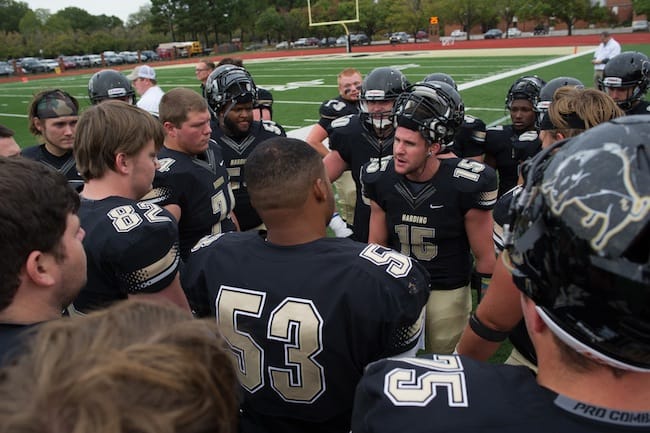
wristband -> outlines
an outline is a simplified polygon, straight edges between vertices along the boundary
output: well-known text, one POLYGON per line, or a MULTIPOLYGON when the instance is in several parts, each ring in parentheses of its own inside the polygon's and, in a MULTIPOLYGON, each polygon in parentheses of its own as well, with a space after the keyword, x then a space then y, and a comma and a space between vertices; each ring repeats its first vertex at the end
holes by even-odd
POLYGON ((470 285, 472 289, 476 291, 479 302, 486 294, 491 280, 492 274, 482 273, 475 271, 473 271, 471 275, 470 285))
POLYGON ((504 332, 495 330, 488 327, 483 324, 478 318, 475 313, 470 314, 469 324, 471 329, 480 337, 488 341, 498 343, 504 341, 508 336, 510 332, 504 332))

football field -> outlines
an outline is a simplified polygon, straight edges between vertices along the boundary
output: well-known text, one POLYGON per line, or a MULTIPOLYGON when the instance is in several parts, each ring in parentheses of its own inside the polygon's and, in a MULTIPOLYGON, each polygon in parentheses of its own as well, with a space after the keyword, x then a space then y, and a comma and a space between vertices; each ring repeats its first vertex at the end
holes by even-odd
MULTIPOLYGON (((388 66, 399 68, 413 83, 433 72, 445 72, 457 81, 468 113, 481 118, 488 124, 507 123, 509 119, 504 108, 505 96, 512 82, 521 75, 535 74, 546 80, 563 75, 573 76, 583 81, 587 86, 591 86, 592 72, 590 61, 594 46, 520 49, 431 51, 403 51, 395 52, 318 55, 298 57, 280 57, 272 59, 246 60, 245 65, 259 86, 272 91, 274 98, 274 119, 289 132, 315 123, 318 118, 318 109, 321 101, 337 96, 336 74, 346 67, 355 67, 365 74, 377 67, 388 66)), ((37 143, 27 130, 27 107, 32 96, 41 90, 51 88, 63 88, 78 98, 82 107, 88 106, 87 84, 92 72, 35 79, 28 76, 22 81, 0 84, 0 122, 16 131, 16 139, 22 148, 37 143)), ((199 91, 199 85, 194 76, 194 64, 155 66, 159 83, 164 91, 176 87, 188 87, 199 91)), ((637 50, 650 54, 650 45, 627 45, 623 50, 637 50)))

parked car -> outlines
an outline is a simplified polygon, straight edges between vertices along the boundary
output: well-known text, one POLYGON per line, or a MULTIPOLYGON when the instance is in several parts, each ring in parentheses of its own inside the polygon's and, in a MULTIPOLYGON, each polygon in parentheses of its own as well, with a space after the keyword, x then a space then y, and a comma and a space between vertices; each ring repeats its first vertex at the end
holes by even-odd
POLYGON ((648 20, 636 20, 632 22, 632 32, 643 31, 649 31, 649 24, 648 20))
POLYGON ((346 46, 347 44, 347 37, 346 35, 342 35, 336 39, 336 46, 346 46))
POLYGON ((293 43, 294 47, 304 47, 308 45, 308 38, 303 37, 298 39, 293 43))
POLYGON ((102 60, 100 55, 96 54, 90 54, 82 57, 83 61, 88 63, 88 67, 97 67, 102 66, 102 60))
POLYGON ((120 65, 124 63, 124 59, 119 55, 113 51, 104 51, 103 53, 104 59, 107 65, 110 66, 116 65, 120 65))
POLYGON ((467 37, 467 33, 466 32, 459 29, 455 29, 457 30, 453 30, 450 34, 450 38, 451 37, 455 39, 463 39, 467 37))
POLYGON ((40 60, 35 58, 28 57, 30 58, 23 58, 20 63, 20 67, 27 73, 39 73, 46 72, 48 69, 47 65, 40 60))
POLYGON ((350 41, 352 45, 368 45, 370 44, 370 40, 366 34, 364 33, 358 33, 354 34, 350 34, 350 41))
POLYGON ((60 67, 58 60, 54 59, 44 59, 43 58, 42 63, 46 65, 47 69, 47 72, 52 72, 56 69, 60 67))
POLYGON ((128 51, 123 51, 117 54, 123 59, 123 63, 130 63, 128 64, 136 63, 138 62, 138 58, 137 53, 128 51))
POLYGON ((409 41, 410 35, 405 32, 396 32, 391 34, 389 38, 389 42, 392 44, 397 43, 406 43, 409 41))
POLYGON ((544 35, 548 34, 548 29, 545 25, 541 24, 537 24, 534 28, 533 31, 533 35, 544 35))
POLYGON ((501 39, 504 33, 500 30, 495 28, 493 29, 489 29, 484 35, 484 39, 501 39))
POLYGON ((518 28, 513 27, 507 29, 507 37, 520 37, 522 33, 518 28))
POLYGON ((245 48, 246 51, 256 51, 265 48, 265 45, 262 43, 252 43, 245 48))
POLYGON ((150 50, 144 50, 140 52, 141 56, 141 60, 146 62, 149 61, 156 61, 160 60, 160 58, 158 54, 154 51, 150 50))
POLYGON ((416 42, 418 40, 428 39, 429 35, 426 31, 422 30, 420 30, 416 32, 415 38, 416 42))
POLYGON ((75 69, 78 67, 77 60, 75 56, 62 56, 58 58, 62 63, 65 69, 75 69))
POLYGON ((8 62, 1 61, 0 64, 0 76, 10 76, 14 74, 14 69, 12 65, 8 62))
POLYGON ((320 40, 318 45, 322 47, 333 46, 335 46, 337 43, 337 38, 335 37, 325 37, 320 40))
POLYGON ((277 49, 287 49, 294 46, 294 44, 290 42, 286 41, 283 41, 275 45, 276 50, 277 49))

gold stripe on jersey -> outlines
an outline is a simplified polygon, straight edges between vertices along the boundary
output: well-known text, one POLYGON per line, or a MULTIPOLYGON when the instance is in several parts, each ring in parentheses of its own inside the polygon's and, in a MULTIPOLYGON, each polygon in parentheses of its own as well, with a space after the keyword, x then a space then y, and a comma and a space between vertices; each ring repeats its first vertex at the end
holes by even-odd
POLYGON ((179 252, 178 245, 176 242, 163 257, 155 262, 145 267, 130 273, 128 279, 133 283, 130 288, 131 291, 138 291, 152 285, 168 276, 177 270, 179 261, 179 252))

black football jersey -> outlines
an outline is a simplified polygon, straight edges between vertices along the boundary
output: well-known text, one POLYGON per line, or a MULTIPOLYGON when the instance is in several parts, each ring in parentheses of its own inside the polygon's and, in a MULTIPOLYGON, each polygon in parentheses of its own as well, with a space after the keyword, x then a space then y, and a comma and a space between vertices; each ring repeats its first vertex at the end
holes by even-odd
POLYGON ((216 122, 212 121, 212 138, 220 146, 229 177, 231 186, 235 199, 235 207, 234 211, 242 231, 257 227, 263 222, 251 204, 244 178, 244 166, 248 156, 257 145, 266 139, 279 136, 286 136, 284 129, 278 124, 272 121, 262 120, 264 121, 253 121, 248 135, 240 140, 225 135, 216 122))
POLYGON ((520 161, 518 152, 516 150, 515 145, 521 133, 526 131, 519 132, 515 131, 512 125, 502 125, 488 128, 486 134, 485 151, 486 155, 490 155, 495 159, 496 169, 499 179, 498 186, 498 196, 502 195, 516 185, 518 180, 518 166, 520 161))
POLYGON ((363 166, 370 162, 383 166, 392 158, 394 133, 385 138, 377 138, 375 134, 369 130, 358 115, 351 115, 342 117, 333 121, 329 141, 329 149, 336 150, 348 165, 356 186, 356 200, 353 225, 355 241, 367 242, 369 229, 370 207, 364 202, 362 193, 361 172, 363 166))
POLYGON ((21 355, 22 355, 29 346, 28 341, 38 329, 39 325, 44 322, 38 322, 40 323, 28 324, 0 323, 0 368, 11 364, 21 355))
POLYGON ((73 303, 74 309, 81 312, 85 312, 106 306, 115 301, 126 298, 131 294, 159 292, 169 286, 175 277, 179 267, 178 230, 176 222, 169 212, 155 204, 147 202, 139 202, 121 197, 112 196, 102 200, 92 200, 82 199, 78 215, 85 234, 83 243, 87 258, 87 283, 73 303))
POLYGON ((641 100, 640 102, 630 109, 625 112, 626 115, 645 114, 650 114, 650 103, 649 101, 641 100))
POLYGON ((433 287, 437 289, 453 289, 468 283, 473 261, 465 227, 465 214, 471 209, 492 210, 496 201, 497 178, 493 169, 477 161, 457 158, 440 159, 440 168, 431 180, 417 184, 394 172, 394 161, 390 161, 384 170, 375 164, 369 164, 364 167, 364 191, 367 197, 373 200, 385 211, 389 241, 389 246, 422 262, 432 277, 433 287))
POLYGON ((479 156, 485 154, 486 124, 479 118, 465 114, 463 122, 456 132, 451 149, 457 156, 464 158, 469 158, 479 156))
POLYGON ((222 333, 231 347, 243 390, 241 430, 245 432, 348 432, 355 386, 368 362, 414 349, 421 332, 424 306, 428 298, 429 280, 425 269, 415 261, 395 251, 373 244, 368 245, 341 238, 324 238, 297 246, 277 246, 268 242, 257 232, 226 233, 205 238, 196 245, 182 273, 182 283, 198 315, 215 314, 222 333))
POLYGON ((46 149, 45 144, 41 144, 26 148, 21 151, 21 156, 40 162, 64 175, 67 179, 70 186, 77 191, 80 191, 83 187, 84 182, 77 170, 76 164, 72 150, 62 156, 56 156, 52 154, 46 149))
POLYGON ((324 101, 321 105, 319 109, 320 118, 318 124, 330 134, 331 130, 330 131, 331 122, 335 119, 345 116, 359 113, 359 104, 355 101, 348 101, 339 95, 337 98, 324 101))
POLYGON ((551 432, 592 433, 609 433, 650 431, 650 412, 629 412, 600 407, 571 399, 538 385, 535 376, 527 367, 483 363, 464 356, 450 355, 427 355, 421 358, 383 359, 368 366, 356 391, 352 424, 352 433, 547 433, 551 432))
POLYGON ((163 147, 158 156, 160 167, 157 171, 153 183, 154 189, 146 196, 147 200, 162 206, 173 204, 181 207, 181 219, 179 223, 179 233, 180 255, 182 260, 186 259, 193 245, 204 236, 235 230, 235 225, 229 216, 235 204, 226 169, 220 147, 211 139, 207 150, 202 155, 194 156, 163 147))

